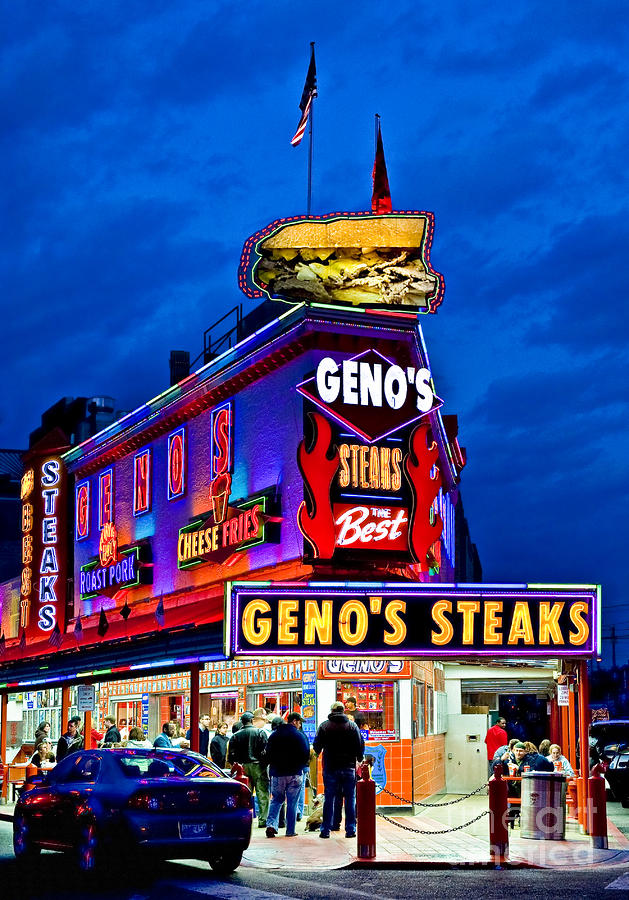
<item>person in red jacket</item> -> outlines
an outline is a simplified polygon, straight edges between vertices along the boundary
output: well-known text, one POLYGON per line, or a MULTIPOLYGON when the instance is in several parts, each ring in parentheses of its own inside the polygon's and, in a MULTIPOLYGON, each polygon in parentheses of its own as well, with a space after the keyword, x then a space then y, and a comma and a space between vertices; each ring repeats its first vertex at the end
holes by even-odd
POLYGON ((502 746, 508 743, 508 738, 506 728, 506 721, 504 717, 499 717, 495 725, 488 729, 487 733, 484 740, 487 748, 487 753, 489 773, 490 778, 493 773, 492 766, 492 762, 495 752, 502 746))

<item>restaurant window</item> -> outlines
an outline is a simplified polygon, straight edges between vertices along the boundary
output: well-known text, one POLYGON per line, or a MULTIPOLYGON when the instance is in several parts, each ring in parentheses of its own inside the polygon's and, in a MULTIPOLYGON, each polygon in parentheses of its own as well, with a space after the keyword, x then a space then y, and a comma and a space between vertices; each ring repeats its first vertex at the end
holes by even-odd
POLYGON ((430 735, 434 733, 434 690, 432 685, 427 685, 426 696, 426 726, 427 724, 426 734, 430 735))
POLYGON ((395 682, 337 681, 336 699, 344 703, 346 714, 353 718, 367 740, 372 741, 398 740, 397 703, 397 686, 395 682))
POLYGON ((415 714, 413 722, 413 738, 425 737, 425 683, 417 680, 414 684, 414 706, 415 714))

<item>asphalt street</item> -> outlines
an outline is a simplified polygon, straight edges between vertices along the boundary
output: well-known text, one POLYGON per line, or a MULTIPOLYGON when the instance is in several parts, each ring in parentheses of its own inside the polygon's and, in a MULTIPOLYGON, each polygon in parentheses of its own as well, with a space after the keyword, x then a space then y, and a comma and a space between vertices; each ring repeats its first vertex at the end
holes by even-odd
POLYGON ((95 880, 82 881, 74 870, 71 859, 55 853, 43 853, 26 873, 19 868, 13 858, 11 824, 0 821, 0 897, 4 900, 80 900, 85 897, 100 900, 189 900, 215 897, 219 900, 274 900, 286 897, 314 900, 329 898, 353 900, 381 898, 448 897, 469 900, 470 896, 496 898, 524 896, 546 900, 551 896, 572 897, 629 897, 629 869, 584 869, 560 873, 550 870, 509 870, 495 871, 466 868, 430 870, 336 870, 309 873, 301 871, 293 877, 285 872, 278 874, 265 870, 242 867, 231 877, 224 879, 215 877, 207 865, 201 862, 169 862, 126 872, 112 864, 95 880))

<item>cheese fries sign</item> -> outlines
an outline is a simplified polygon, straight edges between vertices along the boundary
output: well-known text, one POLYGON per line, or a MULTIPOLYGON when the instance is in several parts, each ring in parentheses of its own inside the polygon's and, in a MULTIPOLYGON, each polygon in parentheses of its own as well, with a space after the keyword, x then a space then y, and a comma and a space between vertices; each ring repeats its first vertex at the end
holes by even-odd
POLYGON ((307 302, 354 307, 376 307, 397 308, 420 313, 435 312, 442 300, 444 287, 443 277, 431 268, 430 251, 435 218, 430 212, 399 212, 387 215, 337 213, 315 218, 301 217, 274 221, 245 241, 239 272, 239 286, 251 298, 267 297, 294 303, 307 302))
POLYGON ((471 656, 512 657, 586 657, 600 654, 600 587, 590 586, 409 584, 405 583, 337 583, 315 582, 287 585, 236 581, 227 587, 227 655, 279 656, 285 653, 332 657, 368 655, 382 658, 471 656))

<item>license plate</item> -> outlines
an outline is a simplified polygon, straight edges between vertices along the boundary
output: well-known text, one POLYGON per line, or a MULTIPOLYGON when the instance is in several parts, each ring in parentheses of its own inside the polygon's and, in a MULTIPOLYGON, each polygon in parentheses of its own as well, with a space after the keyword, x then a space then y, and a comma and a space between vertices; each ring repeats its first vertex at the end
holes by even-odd
POLYGON ((210 824, 205 822, 180 822, 179 827, 180 837, 183 839, 190 839, 206 837, 212 833, 212 828, 210 824))

